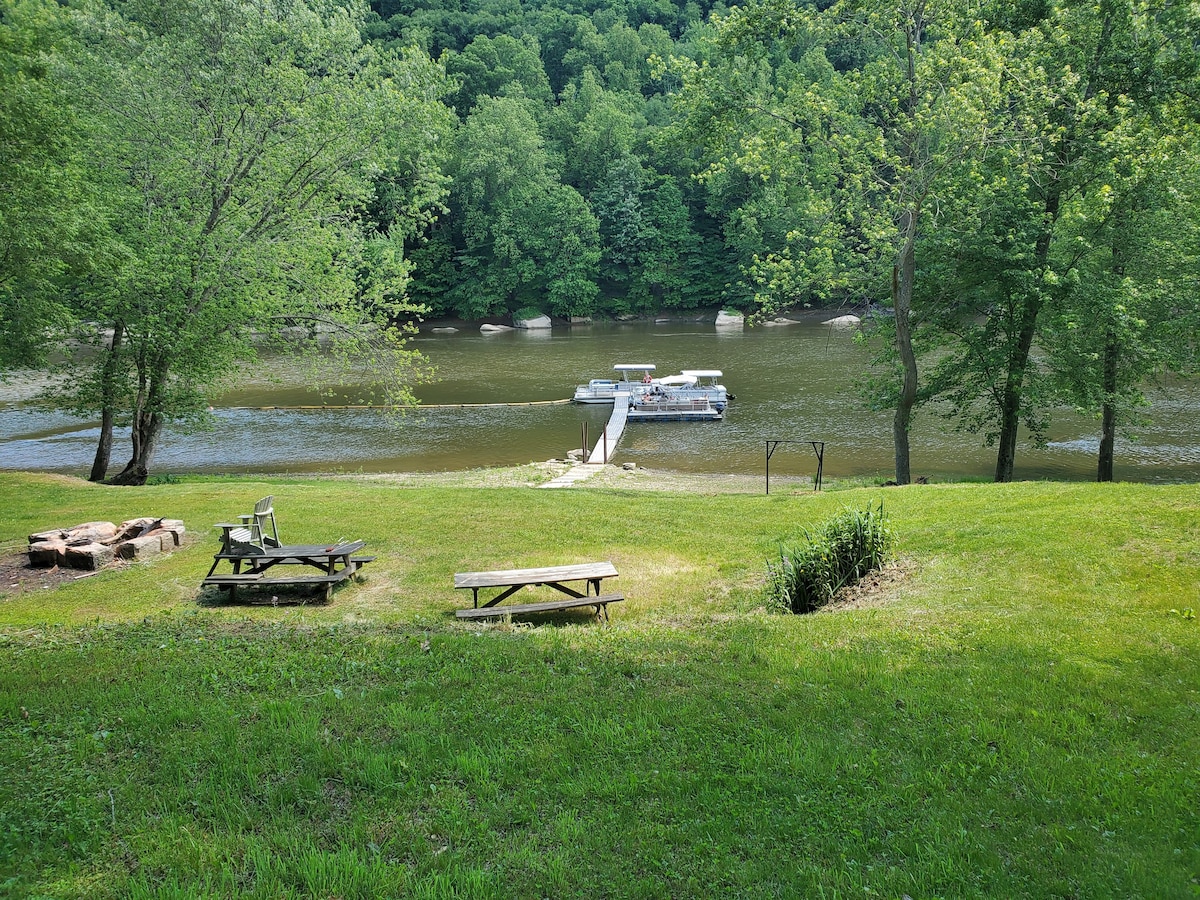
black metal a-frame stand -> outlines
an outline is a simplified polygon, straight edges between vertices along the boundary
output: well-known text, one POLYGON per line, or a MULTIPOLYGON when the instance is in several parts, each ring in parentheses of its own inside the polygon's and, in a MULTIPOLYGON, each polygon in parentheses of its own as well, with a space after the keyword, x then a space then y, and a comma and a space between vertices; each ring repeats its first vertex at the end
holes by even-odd
POLYGON ((765 466, 766 472, 766 494, 769 494, 770 461, 776 450, 780 444, 810 444, 817 458, 817 470, 814 479, 814 491, 820 491, 822 482, 823 470, 823 458, 825 446, 825 442, 812 440, 766 440, 765 466))

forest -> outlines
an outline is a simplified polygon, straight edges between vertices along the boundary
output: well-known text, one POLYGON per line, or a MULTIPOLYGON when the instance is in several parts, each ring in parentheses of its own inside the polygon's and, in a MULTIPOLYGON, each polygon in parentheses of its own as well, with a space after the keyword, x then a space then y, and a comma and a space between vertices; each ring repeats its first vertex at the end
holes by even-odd
MULTIPOLYGON (((2 0, 0 21, 0 368, 41 364, 67 340, 92 340, 96 353, 52 398, 59 407, 133 426, 134 456, 121 478, 143 480, 162 423, 201 419, 213 387, 261 349, 264 333, 298 345, 321 340, 378 367, 388 400, 404 402, 414 365, 403 336, 417 318, 616 317, 722 306, 762 319, 811 305, 871 311, 863 337, 879 350, 870 402, 895 411, 896 480, 908 482, 907 441, 912 410, 932 401, 998 449, 996 480, 1010 480, 1019 429, 1039 439, 1052 406, 1071 405, 1102 421, 1100 479, 1110 478, 1115 434, 1135 422, 1148 378, 1194 370, 1200 317, 1200 16, 1195 5, 1163 1, 757 0, 731 7, 678 0, 554 2, 511 0, 62 0, 2 0), (101 322, 97 336, 80 338, 77 322, 101 322)), ((102 436, 92 477, 106 477, 109 451, 102 436)))

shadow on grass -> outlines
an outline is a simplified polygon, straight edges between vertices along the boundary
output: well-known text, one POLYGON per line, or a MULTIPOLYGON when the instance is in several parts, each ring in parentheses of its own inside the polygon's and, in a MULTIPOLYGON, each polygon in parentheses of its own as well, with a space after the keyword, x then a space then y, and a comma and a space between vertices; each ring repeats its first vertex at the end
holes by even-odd
MULTIPOLYGON (((332 602, 325 599, 325 586, 300 586, 278 585, 262 586, 250 585, 239 585, 233 597, 226 588, 212 586, 203 588, 197 598, 197 605, 203 608, 212 608, 232 606, 256 607, 271 606, 328 606, 332 602)), ((344 585, 337 585, 334 590, 335 595, 344 585)))
POLYGON ((472 626, 495 630, 507 630, 535 628, 545 626, 592 625, 604 626, 610 623, 598 619, 594 611, 589 607, 580 607, 575 609, 499 615, 484 619, 466 620, 458 620, 453 610, 446 613, 448 619, 472 626))

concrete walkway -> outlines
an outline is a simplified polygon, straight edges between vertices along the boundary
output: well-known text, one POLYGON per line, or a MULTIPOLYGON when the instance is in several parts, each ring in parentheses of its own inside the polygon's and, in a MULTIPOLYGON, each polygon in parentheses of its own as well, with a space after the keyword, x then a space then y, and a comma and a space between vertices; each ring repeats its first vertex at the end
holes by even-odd
POLYGON ((603 471, 605 466, 591 463, 576 465, 548 482, 538 486, 541 488, 565 488, 587 479, 603 471))

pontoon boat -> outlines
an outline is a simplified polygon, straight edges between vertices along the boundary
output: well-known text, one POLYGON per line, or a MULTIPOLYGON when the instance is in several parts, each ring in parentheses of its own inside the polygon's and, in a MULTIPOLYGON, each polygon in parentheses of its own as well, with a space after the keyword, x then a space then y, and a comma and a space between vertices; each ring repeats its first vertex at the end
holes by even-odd
POLYGON ((621 379, 593 379, 585 385, 580 385, 576 388, 573 399, 576 403, 612 403, 617 389, 628 391, 636 385, 654 383, 653 376, 656 366, 652 364, 617 364, 612 368, 621 374, 621 379))

